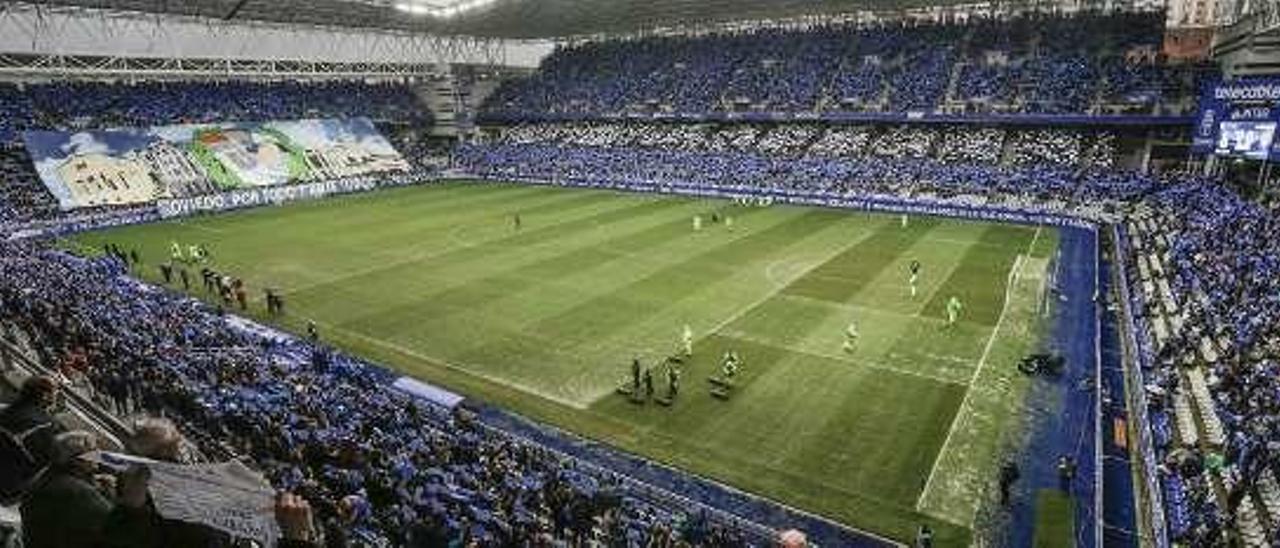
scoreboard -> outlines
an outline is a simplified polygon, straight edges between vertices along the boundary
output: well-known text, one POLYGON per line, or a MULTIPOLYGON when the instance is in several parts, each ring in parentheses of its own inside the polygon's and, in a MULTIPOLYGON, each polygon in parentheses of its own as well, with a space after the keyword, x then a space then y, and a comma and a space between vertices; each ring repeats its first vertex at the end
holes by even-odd
POLYGON ((1193 152, 1259 160, 1280 160, 1280 142, 1275 141, 1275 132, 1280 120, 1280 78, 1264 77, 1211 82, 1204 89, 1200 99, 1196 125, 1193 131, 1193 152))
POLYGON ((1277 122, 1235 121, 1219 123, 1217 143, 1215 150, 1215 154, 1226 156, 1242 156, 1249 159, 1266 160, 1272 147, 1277 122))

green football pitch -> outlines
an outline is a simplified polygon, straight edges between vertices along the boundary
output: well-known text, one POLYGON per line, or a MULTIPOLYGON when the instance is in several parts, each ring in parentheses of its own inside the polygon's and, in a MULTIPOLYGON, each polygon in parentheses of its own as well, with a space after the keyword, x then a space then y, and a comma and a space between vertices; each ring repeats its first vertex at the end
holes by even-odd
MULTIPOLYGON (((287 316, 271 321, 296 332, 311 318, 324 338, 348 351, 473 397, 860 529, 906 541, 920 523, 931 523, 942 546, 968 542, 978 510, 989 497, 998 461, 1017 435, 1027 382, 1013 364, 1037 345, 1044 324, 1041 297, 1058 236, 1055 229, 922 217, 887 215, 792 206, 750 207, 715 200, 517 185, 454 183, 401 189, 81 234, 72 243, 88 250, 109 242, 142 252, 141 276, 154 282, 173 242, 207 245, 215 268, 244 279, 253 292, 248 315, 265 320, 260 287, 273 286, 286 294, 287 316), (654 367, 657 393, 666 393, 665 375, 657 365, 677 350, 685 324, 695 332, 694 357, 683 367, 682 390, 672 406, 633 403, 618 393, 634 356, 654 367), (744 364, 727 401, 710 396, 708 378, 720 372, 720 356, 729 349, 740 355, 744 364), (948 326, 944 303, 954 295, 964 304, 958 324, 948 326), (914 259, 922 264, 918 297, 911 297, 907 270, 914 259), (852 352, 842 348, 850 321, 860 333, 852 352), (692 221, 698 214, 708 222, 697 232, 692 221), (734 223, 710 223, 712 212, 734 223)), ((193 272, 193 295, 204 298, 197 275, 193 272)))

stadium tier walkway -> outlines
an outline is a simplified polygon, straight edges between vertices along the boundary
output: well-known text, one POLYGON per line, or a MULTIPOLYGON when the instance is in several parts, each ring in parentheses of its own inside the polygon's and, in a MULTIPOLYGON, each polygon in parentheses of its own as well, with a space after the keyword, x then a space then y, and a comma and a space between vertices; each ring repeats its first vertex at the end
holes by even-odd
MULTIPOLYGON (((1119 548, 1137 547, 1138 543, 1130 441, 1128 437, 1129 419, 1125 395, 1124 356, 1120 341, 1122 325, 1118 309, 1120 296, 1116 296, 1117 302, 1101 311, 1102 318, 1101 327, 1101 385, 1103 394, 1100 441, 1102 452, 1102 492, 1103 546, 1119 548)), ((1101 294, 1110 295, 1115 265, 1104 261, 1100 278, 1105 289, 1101 294)), ((1118 256, 1112 260, 1121 260, 1118 256)))

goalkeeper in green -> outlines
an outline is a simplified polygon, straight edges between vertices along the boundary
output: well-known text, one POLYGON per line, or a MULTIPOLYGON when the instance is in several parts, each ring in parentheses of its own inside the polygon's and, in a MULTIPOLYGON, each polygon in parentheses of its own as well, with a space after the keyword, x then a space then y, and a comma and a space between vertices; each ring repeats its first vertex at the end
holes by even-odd
POLYGON ((948 326, 954 326, 963 308, 962 304, 958 297, 952 295, 946 305, 946 310, 948 321, 948 326))

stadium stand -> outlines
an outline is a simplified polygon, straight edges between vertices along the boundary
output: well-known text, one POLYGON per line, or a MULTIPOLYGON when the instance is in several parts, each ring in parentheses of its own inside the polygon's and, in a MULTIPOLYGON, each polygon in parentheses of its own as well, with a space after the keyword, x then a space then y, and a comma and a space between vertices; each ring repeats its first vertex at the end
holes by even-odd
POLYGON ((16 146, 0 146, 0 225, 22 222, 38 218, 47 218, 57 213, 57 205, 52 196, 40 181, 33 169, 31 161, 24 148, 16 146))
POLYGON ((682 115, 740 111, 789 112, 919 112, 1076 114, 1081 113, 1185 113, 1202 78, 1214 69, 1194 64, 1171 64, 1150 53, 1161 45, 1164 16, 1147 13, 1097 16, 1030 17, 1009 22, 970 21, 966 24, 911 24, 896 22, 867 27, 830 24, 802 30, 757 29, 692 37, 663 37, 591 42, 559 49, 531 77, 506 82, 484 103, 482 116, 492 120, 526 120, 568 115, 609 115, 657 112, 682 115))
POLYGON ((870 127, 832 127, 823 132, 812 144, 808 149, 810 154, 817 156, 850 157, 856 155, 862 155, 869 145, 872 131, 870 127))
POLYGON ((823 134, 822 127, 815 125, 807 124, 803 125, 785 125, 769 128, 757 142, 757 147, 762 153, 778 156, 794 156, 799 155, 809 148, 813 140, 823 134))
POLYGON ((1039 165, 1044 163, 1070 166, 1080 163, 1080 137, 1075 132, 1049 129, 1022 131, 1015 132, 1010 139, 1011 163, 1019 165, 1039 165))
POLYGON ((1210 545, 1222 538, 1223 531, 1234 525, 1246 545, 1259 545, 1276 535, 1276 478, 1274 470, 1277 400, 1274 387, 1280 330, 1280 283, 1275 272, 1280 263, 1280 249, 1274 236, 1280 225, 1274 213, 1213 182, 1199 181, 1159 190, 1125 224, 1131 304, 1143 338, 1140 344, 1160 463, 1161 481, 1171 537, 1189 545, 1210 545))
POLYGON ((392 388, 392 374, 328 349, 235 329, 206 306, 123 278, 127 264, 115 255, 85 261, 35 243, 0 243, 0 312, 30 346, 53 361, 81 351, 90 366, 76 373, 116 409, 138 410, 173 418, 204 453, 249 456, 277 487, 295 492, 310 500, 329 538, 344 538, 356 543, 435 546, 459 539, 484 545, 541 544, 556 539, 605 543, 668 543, 680 536, 708 546, 739 546, 768 540, 748 537, 699 515, 630 496, 618 477, 577 466, 572 460, 487 428, 461 413, 450 415, 392 388))
POLYGON ((0 166, 0 225, 58 216, 57 204, 39 179, 21 142, 22 130, 63 130, 153 126, 169 124, 287 119, 369 117, 398 145, 409 161, 420 168, 440 163, 429 159, 443 155, 438 149, 433 153, 421 136, 433 117, 406 85, 340 81, 316 83, 284 82, 270 83, 233 81, 208 83, 178 82, 109 83, 88 81, 34 84, 0 84, 0 166))
MULTIPOLYGON (((752 148, 710 147, 702 151, 624 147, 578 147, 508 142, 463 146, 457 154, 461 166, 480 175, 563 181, 619 180, 656 181, 668 186, 709 185, 729 189, 776 189, 868 195, 969 194, 995 199, 1015 196, 1027 203, 1112 203, 1114 212, 1123 213, 1131 244, 1126 260, 1133 274, 1131 289, 1139 323, 1148 337, 1146 374, 1160 459, 1161 482, 1172 539, 1197 546, 1217 543, 1230 528, 1254 545, 1276 535, 1280 489, 1273 467, 1278 400, 1273 389, 1280 341, 1279 247, 1274 236, 1280 228, 1274 210, 1242 198, 1215 181, 1176 174, 1144 175, 1112 169, 1114 134, 1054 129, 1016 130, 949 128, 922 137, 915 128, 868 129, 804 125, 770 130, 752 148), (776 145, 797 140, 810 141, 810 147, 776 145), (1004 142, 1008 158, 998 159, 1004 142)), ((709 142, 732 142, 752 132, 737 127, 728 135, 704 139, 709 142)))
MULTIPOLYGON (((1123 224, 1122 257, 1139 333, 1169 533, 1188 546, 1213 546, 1232 527, 1252 546, 1280 537, 1280 483, 1273 452, 1280 441, 1280 399, 1274 389, 1280 350, 1280 216, 1212 181, 1180 174, 1137 173, 1115 168, 1118 135, 1110 129, 949 124, 699 123, 618 120, 628 114, 697 115, 740 112, 1160 115, 1188 113, 1199 85, 1214 69, 1166 61, 1151 52, 1162 40, 1162 15, 1124 14, 938 24, 827 25, 585 42, 560 48, 529 77, 506 81, 483 103, 482 118, 512 124, 449 150, 422 137, 432 117, 405 84, 336 81, 327 83, 187 82, 0 84, 0 236, 33 223, 97 213, 64 214, 38 180, 20 140, 21 131, 323 117, 370 117, 416 167, 432 170, 447 155, 458 172, 498 180, 643 182, 671 190, 691 187, 938 200, 1049 211, 1123 224)), ((127 279, 128 265, 118 257, 79 259, 40 242, 0 242, 0 323, 15 330, 34 360, 54 364, 82 354, 92 366, 72 373, 78 389, 126 418, 158 414, 173 419, 203 455, 246 458, 277 487, 301 494, 314 506, 326 536, 377 545, 535 545, 559 544, 740 546, 765 544, 769 531, 709 517, 702 506, 654 499, 628 487, 622 478, 475 421, 464 411, 449 414, 393 389, 391 373, 325 347, 236 328, 213 309, 127 279)))
POLYGON ((184 82, 140 82, 136 83, 68 82, 25 84, 0 84, 0 108, 5 120, 0 128, 0 142, 12 143, 20 138, 20 131, 30 129, 64 129, 130 127, 147 127, 166 124, 300 119, 322 117, 367 117, 375 121, 390 121, 421 126, 430 125, 431 116, 404 84, 374 84, 352 81, 337 81, 316 83, 227 81, 210 83, 184 82))
POLYGON ((1051 195, 1074 207, 1111 209, 1150 190, 1157 179, 1142 174, 1103 169, 1115 154, 1105 154, 1115 137, 1105 131, 1090 131, 1085 139, 1080 131, 1055 129, 1025 130, 978 129, 964 127, 803 125, 768 128, 742 123, 723 129, 707 125, 666 124, 658 127, 680 135, 680 140, 653 136, 636 146, 625 146, 606 139, 593 139, 590 146, 574 146, 560 143, 584 143, 584 139, 571 137, 581 124, 521 124, 486 142, 462 145, 455 156, 455 167, 484 176, 571 180, 591 177, 759 188, 781 187, 824 192, 958 195, 975 194, 999 200, 1009 196, 1046 198, 1051 195), (1082 139, 1088 142, 1089 156, 1080 153, 1082 139))
POLYGON ((994 128, 982 128, 958 127, 945 130, 941 136, 937 151, 937 157, 944 162, 957 163, 971 163, 994 164, 999 162, 1005 133, 1002 129, 994 128))

